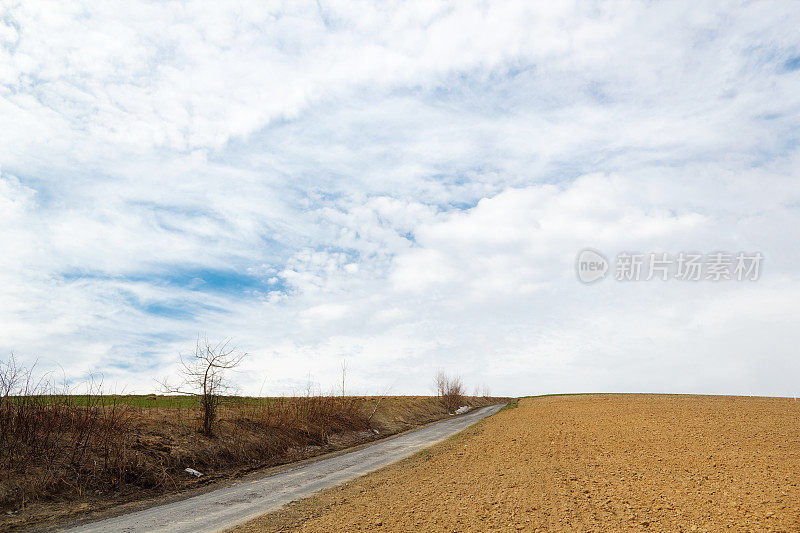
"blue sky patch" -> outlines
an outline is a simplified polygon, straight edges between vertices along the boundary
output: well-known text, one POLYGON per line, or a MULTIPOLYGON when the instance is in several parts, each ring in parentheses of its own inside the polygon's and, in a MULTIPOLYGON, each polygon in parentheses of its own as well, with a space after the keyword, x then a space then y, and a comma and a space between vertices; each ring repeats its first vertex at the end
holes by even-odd
POLYGON ((784 62, 783 66, 783 70, 788 72, 789 71, 795 71, 800 69, 800 56, 796 56, 791 58, 784 62))

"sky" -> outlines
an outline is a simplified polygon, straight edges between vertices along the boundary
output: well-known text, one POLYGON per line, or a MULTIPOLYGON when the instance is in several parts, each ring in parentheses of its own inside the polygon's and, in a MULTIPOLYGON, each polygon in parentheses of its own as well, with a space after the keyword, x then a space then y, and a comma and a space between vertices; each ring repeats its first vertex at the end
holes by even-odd
POLYGON ((348 393, 432 394, 435 369, 462 376, 467 388, 505 395, 600 391, 800 396, 800 275, 800 4, 793 2, 363 2, 54 2, 0 0, 0 352, 77 385, 98 374, 109 391, 135 393, 158 391, 157 379, 174 376, 179 355, 190 351, 198 334, 230 339, 249 356, 231 377, 244 394, 296 394, 310 382, 322 392, 339 386, 342 361, 346 361, 348 393), (758 252, 764 256, 757 281, 660 280, 579 282, 576 255, 587 247, 612 261, 619 253, 758 252))

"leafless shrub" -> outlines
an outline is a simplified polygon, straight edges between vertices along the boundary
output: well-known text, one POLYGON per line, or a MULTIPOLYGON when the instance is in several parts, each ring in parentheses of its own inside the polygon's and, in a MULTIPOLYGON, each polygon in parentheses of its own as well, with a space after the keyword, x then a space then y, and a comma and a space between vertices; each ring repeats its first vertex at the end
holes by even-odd
POLYGON ((462 379, 458 376, 451 377, 447 375, 443 369, 438 369, 435 375, 434 380, 437 391, 437 396, 441 398, 442 403, 449 413, 455 412, 460 406, 464 404, 464 399, 465 389, 462 379))
POLYGON ((225 397, 233 392, 233 388, 227 378, 226 372, 240 365, 243 360, 248 354, 240 351, 234 346, 230 345, 231 339, 224 340, 216 344, 211 344, 207 338, 198 336, 194 352, 188 356, 180 355, 180 371, 183 376, 183 382, 176 386, 170 386, 166 380, 161 382, 163 392, 189 395, 198 397, 202 415, 202 432, 211 437, 218 415, 218 409, 225 397))
POLYGON ((86 394, 74 395, 66 384, 59 387, 46 376, 38 379, 34 376, 34 368, 21 365, 12 354, 8 360, 0 362, 0 507, 10 505, 21 508, 31 499, 58 492, 66 488, 81 494, 90 488, 122 484, 126 479, 132 465, 126 452, 127 445, 124 430, 129 414, 127 407, 119 405, 102 394, 102 384, 90 380, 86 385, 86 394))

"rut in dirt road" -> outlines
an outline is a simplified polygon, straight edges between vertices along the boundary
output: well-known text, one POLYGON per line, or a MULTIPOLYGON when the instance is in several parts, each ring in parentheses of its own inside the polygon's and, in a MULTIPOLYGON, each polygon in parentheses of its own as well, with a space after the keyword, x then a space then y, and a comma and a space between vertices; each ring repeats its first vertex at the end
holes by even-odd
POLYGON ((236 484, 183 500, 65 530, 70 533, 133 532, 208 533, 225 530, 325 488, 331 487, 405 458, 464 429, 478 421, 499 411, 502 404, 476 409, 464 415, 451 418, 405 434, 344 454, 304 464, 276 474, 259 479, 250 478, 236 484))

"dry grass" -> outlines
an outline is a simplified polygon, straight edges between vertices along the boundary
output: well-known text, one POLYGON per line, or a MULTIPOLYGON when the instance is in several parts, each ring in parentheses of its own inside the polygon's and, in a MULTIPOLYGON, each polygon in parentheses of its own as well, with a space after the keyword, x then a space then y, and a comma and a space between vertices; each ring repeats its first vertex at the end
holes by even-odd
POLYGON ((137 467, 135 456, 129 453, 131 439, 124 429, 130 420, 130 408, 99 398, 83 398, 84 405, 75 405, 69 396, 56 401, 46 396, 0 397, 0 510, 24 508, 29 501, 67 491, 82 494, 89 490, 123 485, 134 475, 141 482, 153 483, 153 476, 137 467))
POLYGON ((129 425, 131 412, 127 406, 117 404, 112 398, 88 394, 79 397, 67 394, 65 387, 58 389, 48 380, 33 381, 31 371, 19 365, 13 358, 0 363, 0 509, 5 511, 25 508, 29 502, 66 492, 82 495, 90 490, 124 485, 132 475, 147 483, 153 477, 137 468, 136 457, 129 453, 130 437, 125 428, 129 425))

